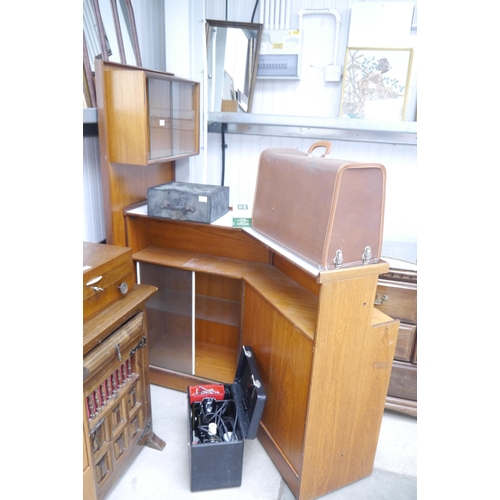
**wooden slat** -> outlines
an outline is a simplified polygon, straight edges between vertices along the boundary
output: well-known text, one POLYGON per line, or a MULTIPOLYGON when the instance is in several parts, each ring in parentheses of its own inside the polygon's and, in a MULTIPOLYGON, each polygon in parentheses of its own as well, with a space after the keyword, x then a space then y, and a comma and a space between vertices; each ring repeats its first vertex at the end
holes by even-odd
POLYGON ((324 283, 321 292, 311 380, 308 415, 328 415, 328 419, 308 419, 306 429, 300 498, 315 498, 369 475, 373 469, 378 438, 397 337, 398 321, 378 326, 372 326, 373 293, 379 276, 375 275, 324 283), (328 425, 328 421, 335 421, 335 426, 328 425))
POLYGON ((399 413, 403 413, 412 416, 417 417, 417 401, 387 396, 386 400, 385 409, 395 411, 399 413))
POLYGON ((94 12, 96 20, 97 27, 101 49, 101 57, 103 61, 108 61, 108 53, 106 41, 106 37, 105 30, 100 10, 99 4, 99 0, 93 0, 94 12))
POLYGON ((123 41, 123 39, 120 21, 118 11, 116 0, 109 0, 111 7, 112 11, 116 37, 117 39, 120 57, 120 62, 126 65, 126 59, 123 41))
POLYGON ((97 104, 95 85, 93 74, 91 67, 88 51, 88 48, 85 37, 85 33, 83 33, 83 68, 85 80, 84 81, 84 94, 86 99, 86 103, 87 107, 95 108, 97 104))
POLYGON ((318 298, 272 266, 265 264, 226 258, 216 257, 163 248, 155 246, 151 246, 133 255, 135 261, 150 263, 163 266, 179 268, 192 271, 214 274, 242 280, 270 302, 273 306, 310 339, 314 338, 315 321, 318 298))
POLYGON ((374 274, 379 275, 388 271, 389 269, 389 264, 381 260, 379 263, 361 266, 341 268, 330 271, 321 271, 318 277, 318 283, 327 283, 336 281, 340 281, 348 279, 366 277, 374 275, 374 274))
POLYGON ((106 338, 112 332, 122 324, 126 320, 130 318, 137 313, 145 302, 147 300, 156 293, 157 289, 156 287, 145 285, 134 285, 133 289, 125 296, 112 304, 107 308, 93 317, 83 324, 83 354, 86 354, 106 338))
POLYGON ((166 219, 150 218, 151 244, 194 253, 202 252, 207 255, 259 262, 268 263, 270 258, 268 250, 256 240, 241 230, 233 228, 191 222, 173 221, 166 219), (165 233, 169 235, 168 239, 165 238, 165 233))
POLYGON ((91 386, 95 385, 94 380, 99 377, 99 371, 104 365, 109 364, 110 360, 115 360, 118 364, 118 357, 116 349, 116 345, 120 345, 123 350, 124 361, 128 356, 126 352, 136 346, 131 344, 137 341, 138 336, 144 333, 144 315, 140 312, 126 323, 111 336, 106 339, 100 344, 99 348, 91 351, 83 358, 83 378, 84 384, 88 382, 91 386))
POLYGON ((131 0, 125 0, 130 23, 131 34, 132 44, 136 61, 136 66, 142 67, 142 61, 140 52, 140 48, 138 39, 136 26, 135 17, 131 0))

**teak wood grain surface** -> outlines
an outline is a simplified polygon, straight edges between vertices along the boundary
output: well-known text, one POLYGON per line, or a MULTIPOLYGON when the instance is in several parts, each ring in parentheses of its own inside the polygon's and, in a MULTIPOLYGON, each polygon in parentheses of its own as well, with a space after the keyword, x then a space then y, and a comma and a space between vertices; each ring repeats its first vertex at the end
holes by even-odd
MULTIPOLYGON (((316 498, 369 475, 372 471, 396 344, 399 322, 373 306, 378 277, 390 269, 386 262, 311 274, 275 251, 238 229, 213 227, 125 214, 128 240, 133 248, 134 261, 193 272, 195 276, 201 275, 202 291, 211 295, 226 296, 226 286, 217 282, 222 278, 241 281, 242 289, 240 342, 253 348, 267 397, 258 437, 298 500, 316 498)), ((216 340, 220 323, 202 323, 196 318, 195 337, 202 336, 205 342, 196 343, 195 352, 200 349, 196 362, 206 366, 225 366, 224 355, 230 344, 219 337, 220 349, 216 340)), ((156 367, 150 371, 156 383, 180 390, 203 381, 229 379, 231 367, 197 374, 156 367)))
POLYGON ((386 324, 372 326, 373 291, 376 286, 377 275, 369 277, 352 279, 323 285, 318 317, 317 332, 322 331, 322 335, 316 334, 314 362, 312 368, 308 414, 318 416, 313 420, 308 420, 305 433, 304 463, 299 492, 305 498, 314 498, 365 477, 372 472, 384 406, 379 403, 385 400, 397 336, 398 322, 389 320, 386 324), (336 424, 332 427, 319 416, 327 414, 336 424), (328 462, 322 457, 329 457, 328 462))

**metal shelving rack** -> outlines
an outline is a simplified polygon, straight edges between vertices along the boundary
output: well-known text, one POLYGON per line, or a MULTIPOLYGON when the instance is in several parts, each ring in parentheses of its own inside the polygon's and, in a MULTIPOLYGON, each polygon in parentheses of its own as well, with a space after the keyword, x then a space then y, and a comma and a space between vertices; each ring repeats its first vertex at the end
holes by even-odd
POLYGON ((365 120, 357 120, 338 118, 308 117, 298 116, 278 116, 274 115, 221 112, 210 112, 208 116, 208 132, 222 132, 222 124, 226 124, 224 132, 229 134, 258 135, 335 140, 413 145, 417 144, 417 122, 404 122, 365 120))
MULTIPOLYGON (((224 132, 230 134, 257 135, 334 140, 412 145, 417 145, 417 122, 405 122, 365 120, 355 120, 340 118, 306 117, 300 116, 282 116, 248 113, 212 112, 207 116, 208 132, 222 132, 222 124, 226 124, 224 132)), ((93 108, 83 108, 83 124, 97 124, 97 110, 93 108)))

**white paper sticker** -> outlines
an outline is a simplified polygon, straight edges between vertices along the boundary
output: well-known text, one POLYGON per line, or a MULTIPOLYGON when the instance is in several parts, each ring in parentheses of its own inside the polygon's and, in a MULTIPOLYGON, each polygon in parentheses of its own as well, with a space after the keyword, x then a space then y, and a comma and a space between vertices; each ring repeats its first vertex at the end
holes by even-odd
POLYGON ((199 196, 199 202, 201 202, 206 203, 208 200, 207 196, 199 196))
POLYGON ((165 121, 164 119, 160 119, 159 122, 159 126, 165 126, 165 121))

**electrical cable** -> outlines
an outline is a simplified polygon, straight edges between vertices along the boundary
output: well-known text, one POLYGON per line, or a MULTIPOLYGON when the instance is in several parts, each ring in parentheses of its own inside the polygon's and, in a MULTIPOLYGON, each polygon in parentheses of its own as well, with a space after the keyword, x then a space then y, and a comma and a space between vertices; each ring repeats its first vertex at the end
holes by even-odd
POLYGON ((238 437, 236 429, 238 409, 234 400, 228 400, 218 401, 212 398, 204 398, 200 404, 195 403, 200 410, 195 419, 198 423, 196 427, 192 429, 197 433, 201 443, 232 441, 237 441, 238 437), (234 407, 234 419, 230 414, 226 415, 226 410, 229 414, 229 405, 231 402, 234 407))
POLYGON ((251 20, 252 24, 254 22, 254 18, 257 7, 259 3, 259 0, 256 0, 256 1, 252 15, 251 20))
POLYGON ((221 147, 222 151, 221 180, 221 186, 224 186, 225 180, 225 152, 227 147, 228 147, 226 143, 225 142, 225 135, 227 127, 227 123, 222 123, 221 126, 221 147))

